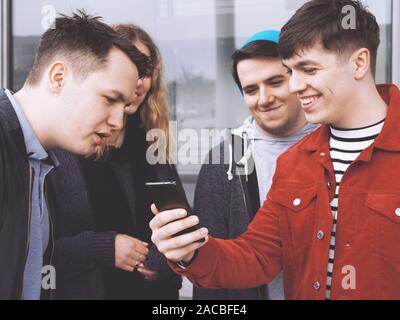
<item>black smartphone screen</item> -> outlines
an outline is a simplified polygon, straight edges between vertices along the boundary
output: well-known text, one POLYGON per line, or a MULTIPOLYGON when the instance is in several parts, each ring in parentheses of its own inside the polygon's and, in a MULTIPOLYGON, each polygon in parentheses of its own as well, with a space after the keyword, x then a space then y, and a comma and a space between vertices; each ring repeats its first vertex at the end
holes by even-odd
MULTIPOLYGON (((146 191, 149 197, 156 206, 159 212, 170 210, 179 209, 186 209, 188 216, 193 215, 192 210, 188 202, 185 194, 183 188, 179 187, 176 181, 169 181, 171 182, 166 182, 146 183, 146 191)), ((174 237, 193 232, 199 228, 198 226, 194 226, 184 230, 174 235, 174 237)), ((200 239, 199 242, 204 242, 206 239, 200 239)))

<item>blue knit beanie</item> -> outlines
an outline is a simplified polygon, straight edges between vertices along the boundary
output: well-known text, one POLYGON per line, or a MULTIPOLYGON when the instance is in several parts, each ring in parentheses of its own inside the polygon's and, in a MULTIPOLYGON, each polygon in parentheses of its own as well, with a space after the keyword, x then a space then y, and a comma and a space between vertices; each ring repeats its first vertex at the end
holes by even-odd
POLYGON ((247 40, 242 46, 241 49, 242 49, 251 43, 262 40, 267 41, 269 41, 278 44, 280 35, 280 31, 276 30, 265 30, 260 32, 259 32, 254 35, 247 40))

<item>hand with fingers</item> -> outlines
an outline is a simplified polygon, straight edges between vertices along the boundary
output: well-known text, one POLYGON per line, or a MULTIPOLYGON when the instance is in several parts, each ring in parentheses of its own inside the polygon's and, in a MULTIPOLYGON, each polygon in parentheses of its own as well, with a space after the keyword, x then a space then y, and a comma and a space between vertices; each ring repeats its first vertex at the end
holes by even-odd
POLYGON ((146 259, 148 252, 148 244, 130 236, 120 234, 116 236, 115 243, 115 264, 116 268, 126 271, 131 272, 135 271, 138 267, 143 266, 143 263, 146 259))
POLYGON ((197 216, 187 216, 187 212, 183 209, 170 210, 159 213, 154 204, 151 208, 155 216, 150 223, 150 227, 152 231, 152 241, 157 247, 160 252, 169 260, 175 262, 183 261, 188 262, 192 260, 197 249, 203 246, 208 240, 208 230, 205 228, 201 228, 195 231, 178 236, 173 236, 184 230, 199 224, 199 220, 197 216), (200 242, 198 241, 204 238, 205 242, 200 242))

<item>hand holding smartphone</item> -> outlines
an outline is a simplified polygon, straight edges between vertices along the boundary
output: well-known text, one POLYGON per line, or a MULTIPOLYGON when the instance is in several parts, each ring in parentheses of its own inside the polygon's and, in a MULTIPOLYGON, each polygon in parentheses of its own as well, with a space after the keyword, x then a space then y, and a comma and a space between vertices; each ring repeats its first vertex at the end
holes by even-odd
MULTIPOLYGON (((179 187, 176 181, 171 181, 167 182, 146 183, 146 190, 149 197, 156 206, 159 212, 177 209, 186 209, 188 216, 193 215, 192 210, 188 202, 185 194, 182 188, 179 187)), ((184 230, 174 235, 173 237, 179 236, 188 233, 190 233, 199 229, 198 225, 184 230)), ((197 242, 205 242, 204 238, 197 242)))

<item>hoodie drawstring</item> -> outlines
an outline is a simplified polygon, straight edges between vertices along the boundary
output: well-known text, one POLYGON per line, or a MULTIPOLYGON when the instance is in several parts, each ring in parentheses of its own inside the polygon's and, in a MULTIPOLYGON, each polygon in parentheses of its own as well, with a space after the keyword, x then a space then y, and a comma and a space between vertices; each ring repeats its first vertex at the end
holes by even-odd
POLYGON ((248 159, 247 155, 248 149, 248 143, 247 136, 248 136, 247 132, 243 132, 242 134, 242 138, 244 142, 244 148, 245 164, 245 168, 246 182, 248 182, 248 159))
POLYGON ((229 143, 229 168, 227 172, 229 182, 230 181, 232 181, 234 177, 233 176, 232 170, 233 168, 233 148, 231 143, 229 143))

